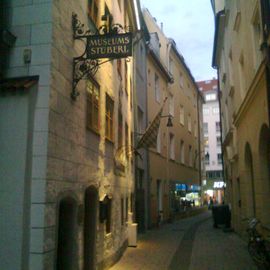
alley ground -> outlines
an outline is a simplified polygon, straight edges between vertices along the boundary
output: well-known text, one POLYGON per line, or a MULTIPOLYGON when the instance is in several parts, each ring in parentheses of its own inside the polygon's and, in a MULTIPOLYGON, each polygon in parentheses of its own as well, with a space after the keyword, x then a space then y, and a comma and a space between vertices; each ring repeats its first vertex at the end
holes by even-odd
POLYGON ((230 232, 225 233, 220 229, 213 228, 211 213, 207 212, 194 217, 183 219, 170 224, 164 224, 161 228, 152 230, 139 236, 138 244, 136 248, 129 247, 118 263, 113 266, 110 270, 200 270, 253 270, 257 269, 250 257, 247 250, 247 244, 234 233, 230 232))

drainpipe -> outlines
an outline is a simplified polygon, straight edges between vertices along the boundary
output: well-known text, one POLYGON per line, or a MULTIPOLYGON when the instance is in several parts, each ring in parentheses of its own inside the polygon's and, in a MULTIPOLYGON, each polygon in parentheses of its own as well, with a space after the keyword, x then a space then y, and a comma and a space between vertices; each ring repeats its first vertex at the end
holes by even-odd
MULTIPOLYGON (((217 89, 218 98, 219 108, 220 126, 221 146, 222 145, 221 149, 222 169, 222 177, 224 182, 227 183, 227 179, 225 179, 224 168, 224 160, 223 156, 224 150, 222 143, 223 145, 223 130, 222 121, 221 104, 221 95, 220 78, 219 67, 216 67, 217 73, 218 86, 217 89)), ((225 196, 226 188, 224 185, 224 198, 225 200, 225 196)))
POLYGON ((270 128, 270 45, 268 40, 270 37, 270 5, 269 1, 265 0, 260 0, 261 8, 261 19, 263 31, 263 41, 261 45, 261 49, 262 53, 264 56, 266 64, 266 81, 267 95, 268 115, 268 124, 270 128))

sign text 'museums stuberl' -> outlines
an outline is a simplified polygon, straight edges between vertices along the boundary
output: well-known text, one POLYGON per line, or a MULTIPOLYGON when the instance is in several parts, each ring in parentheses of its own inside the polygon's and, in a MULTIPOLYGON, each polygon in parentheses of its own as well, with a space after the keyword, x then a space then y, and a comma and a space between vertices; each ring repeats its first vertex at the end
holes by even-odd
POLYGON ((95 35, 87 37, 87 49, 86 47, 87 58, 91 59, 106 58, 124 58, 132 55, 132 33, 124 33, 126 34, 106 35, 95 35))

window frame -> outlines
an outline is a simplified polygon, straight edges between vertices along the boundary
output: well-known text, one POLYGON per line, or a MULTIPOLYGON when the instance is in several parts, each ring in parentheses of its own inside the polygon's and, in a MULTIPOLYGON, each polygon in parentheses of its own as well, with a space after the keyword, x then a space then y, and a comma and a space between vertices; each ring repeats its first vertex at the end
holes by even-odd
POLYGON ((86 123, 87 129, 91 130, 98 134, 100 133, 100 87, 97 83, 90 80, 87 80, 86 85, 86 115, 87 113, 86 119, 86 123), (97 120, 95 124, 95 116, 97 113, 97 120), (93 93, 90 92, 90 86, 91 88, 93 93), (96 92, 97 94, 94 93, 96 92))
POLYGON ((114 102, 113 100, 108 93, 106 93, 105 118, 105 138, 110 141, 113 142, 114 140, 114 102))

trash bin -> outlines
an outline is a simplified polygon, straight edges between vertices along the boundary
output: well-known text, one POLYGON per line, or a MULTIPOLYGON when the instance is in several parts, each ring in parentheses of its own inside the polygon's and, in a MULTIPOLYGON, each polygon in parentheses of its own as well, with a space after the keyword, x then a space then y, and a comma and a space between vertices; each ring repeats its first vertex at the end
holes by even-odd
POLYGON ((226 228, 230 228, 231 226, 231 213, 228 205, 214 205, 212 208, 212 213, 214 224, 212 225, 216 228, 220 225, 225 225, 226 228))
POLYGON ((137 245, 137 225, 139 224, 135 223, 129 223, 128 226, 128 246, 131 247, 136 247, 137 245))

